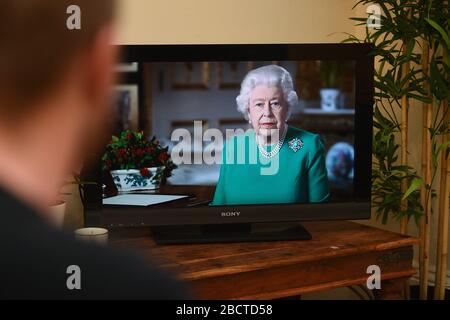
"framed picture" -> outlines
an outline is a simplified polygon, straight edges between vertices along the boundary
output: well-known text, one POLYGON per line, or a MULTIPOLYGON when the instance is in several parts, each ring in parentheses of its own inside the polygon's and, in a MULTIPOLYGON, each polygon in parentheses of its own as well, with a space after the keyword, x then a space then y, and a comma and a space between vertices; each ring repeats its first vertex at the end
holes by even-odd
POLYGON ((170 74, 170 78, 171 88, 174 90, 205 90, 209 88, 210 84, 210 62, 179 62, 171 64, 170 74))
POLYGON ((114 71, 117 72, 137 72, 138 70, 138 62, 131 62, 129 63, 120 63, 115 65, 114 67, 114 71))
POLYGON ((242 81, 247 73, 251 70, 268 64, 278 64, 278 61, 268 61, 252 62, 254 61, 242 62, 231 61, 229 62, 218 62, 216 68, 218 87, 220 89, 239 89, 242 81))
POLYGON ((216 68, 218 85, 219 89, 239 89, 244 76, 251 70, 254 64, 253 62, 240 62, 232 61, 230 62, 218 62, 216 68))
POLYGON ((128 130, 135 130, 135 131, 139 129, 139 98, 138 85, 130 84, 124 84, 122 85, 115 85, 113 95, 114 93, 113 105, 114 125, 113 132, 118 135, 121 131, 128 130))
POLYGON ((297 66, 295 84, 297 93, 300 99, 309 100, 320 100, 319 90, 320 92, 320 73, 318 61, 308 60, 306 61, 298 61, 297 66))

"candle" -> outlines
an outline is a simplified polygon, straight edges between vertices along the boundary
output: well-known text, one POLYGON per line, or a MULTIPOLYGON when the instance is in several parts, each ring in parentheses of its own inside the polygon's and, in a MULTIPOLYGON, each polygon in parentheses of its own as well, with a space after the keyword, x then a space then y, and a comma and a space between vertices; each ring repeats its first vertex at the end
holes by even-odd
POLYGON ((108 230, 103 228, 91 227, 87 227, 89 228, 83 228, 75 230, 75 234, 76 238, 89 241, 95 242, 97 243, 106 245, 108 241, 108 230))

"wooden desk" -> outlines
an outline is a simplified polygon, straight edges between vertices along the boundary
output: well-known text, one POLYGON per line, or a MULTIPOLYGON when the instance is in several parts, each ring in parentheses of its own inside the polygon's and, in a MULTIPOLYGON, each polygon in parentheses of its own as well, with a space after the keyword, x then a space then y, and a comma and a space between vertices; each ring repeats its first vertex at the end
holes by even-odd
POLYGON ((290 241, 245 243, 178 245, 155 245, 148 228, 128 228, 111 230, 110 241, 112 246, 135 250, 145 257, 156 259, 162 266, 190 283, 197 298, 206 299, 274 299, 351 285, 366 284, 368 276, 366 270, 369 265, 377 265, 381 267, 382 279, 381 290, 376 292, 376 297, 384 299, 402 299, 405 281, 416 273, 412 267, 413 247, 418 239, 350 222, 324 222, 304 223, 305 227, 311 232, 313 239, 308 241, 290 241))

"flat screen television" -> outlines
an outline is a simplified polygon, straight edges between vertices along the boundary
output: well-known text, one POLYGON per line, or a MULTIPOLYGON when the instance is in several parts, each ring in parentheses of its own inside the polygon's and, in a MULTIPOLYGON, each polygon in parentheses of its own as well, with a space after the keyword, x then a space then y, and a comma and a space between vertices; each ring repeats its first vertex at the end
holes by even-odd
MULTIPOLYGON (((102 164, 101 184, 103 192, 99 223, 107 228, 126 227, 151 227, 155 238, 161 243, 256 241, 287 239, 310 239, 311 235, 300 225, 302 221, 350 219, 366 219, 370 217, 372 114, 373 96, 373 58, 369 44, 267 44, 261 45, 135 45, 119 46, 123 57, 115 69, 118 81, 114 88, 111 132, 117 136, 127 130, 141 132, 150 145, 143 152, 151 153, 154 169, 140 170, 125 183, 126 177, 113 170, 111 162, 102 164), (153 177, 153 190, 129 190, 130 185, 145 188, 141 177, 153 177), (148 201, 146 206, 131 205, 128 201, 148 201), (164 148, 156 152, 157 144, 164 148), (140 200, 132 199, 137 194, 140 200)), ((125 148, 121 153, 133 157, 125 148)))

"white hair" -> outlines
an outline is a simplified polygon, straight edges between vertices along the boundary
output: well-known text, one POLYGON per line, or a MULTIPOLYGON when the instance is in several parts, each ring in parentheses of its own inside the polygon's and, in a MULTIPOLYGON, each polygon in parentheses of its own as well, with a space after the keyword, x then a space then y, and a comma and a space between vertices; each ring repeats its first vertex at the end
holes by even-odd
POLYGON ((248 111, 251 94, 254 88, 259 85, 265 85, 270 87, 275 86, 279 87, 281 89, 288 108, 287 113, 287 119, 290 116, 292 107, 296 106, 298 102, 298 97, 293 87, 293 81, 289 72, 281 66, 275 65, 267 65, 250 71, 242 81, 240 93, 236 99, 238 111, 242 113, 248 121, 248 111))

